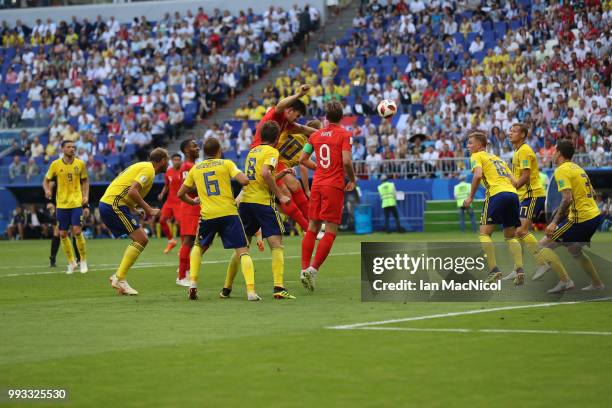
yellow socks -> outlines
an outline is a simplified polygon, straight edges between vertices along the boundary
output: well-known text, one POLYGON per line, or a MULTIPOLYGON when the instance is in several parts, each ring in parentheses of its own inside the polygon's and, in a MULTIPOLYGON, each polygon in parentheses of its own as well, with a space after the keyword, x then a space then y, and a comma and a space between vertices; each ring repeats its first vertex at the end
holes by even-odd
POLYGON ((479 238, 482 247, 487 257, 487 261, 489 272, 493 270, 497 266, 496 262, 495 249, 494 245, 490 236, 485 234, 479 234, 479 238))
POLYGON ((283 275, 284 273, 284 251, 282 247, 272 249, 272 268, 274 284, 275 287, 284 287, 283 275))
POLYGON ((127 274, 127 272, 136 261, 144 249, 142 245, 134 241, 126 248, 122 260, 117 270, 116 275, 119 280, 124 280, 127 274))
POLYGON ((505 239, 514 262, 514 266, 515 270, 523 267, 522 249, 519 241, 515 238, 507 238, 505 239))
POLYGON ((531 254, 539 265, 543 265, 547 262, 542 255, 539 247, 538 242, 534 235, 531 233, 527 233, 524 237, 520 238, 520 241, 525 244, 526 247, 531 254))
POLYGON ((194 244, 191 251, 190 256, 190 274, 189 276, 191 285, 196 285, 198 280, 199 272, 201 264, 202 254, 203 253, 202 249, 198 244, 194 244))
POLYGON ((73 253, 72 244, 72 243, 69 237, 64 237, 66 238, 61 238, 61 245, 63 250, 64 250, 67 260, 69 264, 75 262, 75 258, 73 253))
MULTIPOLYGON (((248 293, 254 293, 255 291, 254 271, 254 267, 252 259, 248 253, 243 253, 245 254, 240 255, 240 263, 242 272, 245 280, 248 293)), ((234 254, 231 261, 238 256, 234 254)), ((229 274, 229 267, 228 269, 228 276, 229 274)), ((227 277, 226 282, 227 284, 227 277)), ((235 277, 235 271, 234 274, 235 277)))
POLYGON ((235 252, 231 256, 227 269, 224 287, 230 289, 232 288, 234 280, 238 270, 239 262, 240 264, 239 258, 235 252))
POLYGON ((84 236, 81 232, 81 234, 75 235, 76 244, 80 257, 81 261, 86 261, 87 258, 86 253, 86 241, 84 236))
POLYGON ((590 257, 586 253, 582 252, 579 256, 574 257, 575 259, 581 266, 591 279, 593 285, 597 286, 601 286, 602 284, 601 280, 590 257))
POLYGON ((541 250, 541 254, 545 261, 549 263, 554 271, 556 272, 559 277, 561 281, 565 282, 569 280, 569 276, 566 270, 557 254, 553 250, 549 248, 544 248, 541 250))

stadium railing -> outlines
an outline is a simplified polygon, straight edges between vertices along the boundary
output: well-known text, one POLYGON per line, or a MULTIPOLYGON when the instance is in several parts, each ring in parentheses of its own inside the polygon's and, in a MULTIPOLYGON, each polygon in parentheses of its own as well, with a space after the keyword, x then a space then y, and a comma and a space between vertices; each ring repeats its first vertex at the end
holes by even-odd
MULTIPOLYGON (((392 159, 372 161, 364 160, 356 160, 353 162, 357 177, 362 178, 377 178, 384 173, 391 178, 411 178, 434 177, 447 177, 470 170, 469 157, 456 157, 454 158, 422 159, 407 158, 409 159, 392 159)), ((610 167, 612 171, 612 156, 595 157, 589 154, 575 154, 573 161, 585 168, 603 168, 610 167)), ((538 157, 540 169, 544 170, 553 168, 550 161, 544 162, 541 157, 538 157)))

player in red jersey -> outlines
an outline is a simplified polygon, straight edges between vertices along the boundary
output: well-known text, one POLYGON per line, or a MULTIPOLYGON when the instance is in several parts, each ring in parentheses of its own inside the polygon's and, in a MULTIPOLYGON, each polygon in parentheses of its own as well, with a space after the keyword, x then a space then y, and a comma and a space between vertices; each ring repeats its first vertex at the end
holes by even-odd
POLYGON ((309 221, 309 227, 302 241, 302 268, 300 279, 304 287, 308 290, 313 291, 315 286, 315 280, 318 270, 328 255, 333 245, 342 216, 345 191, 352 191, 355 187, 356 180, 351 157, 351 133, 345 129, 339 124, 343 117, 343 108, 340 102, 330 102, 325 107, 326 117, 330 124, 311 135, 300 158, 300 163, 314 171, 310 200, 309 221), (318 245, 314 260, 310 262, 315 245, 316 237, 324 220, 326 224, 326 230, 318 245), (314 151, 316 155, 317 165, 309 159, 314 151), (345 176, 349 177, 349 182, 345 186, 345 176))
MULTIPOLYGON (((188 273, 190 262, 190 253, 193 246, 197 233, 200 216, 200 205, 193 206, 181 201, 181 222, 180 226, 181 236, 181 246, 179 254, 179 268, 177 280, 177 285, 189 287, 188 273)), ((200 152, 199 147, 194 139, 187 139, 182 142, 180 146, 181 152, 185 155, 185 159, 180 169, 181 175, 181 185, 199 157, 200 152)), ((198 195, 189 195, 193 200, 198 195)))
POLYGON ((182 184, 180 169, 181 165, 181 156, 175 153, 172 157, 172 166, 165 172, 165 184, 157 199, 161 202, 166 194, 168 194, 167 198, 161 209, 160 224, 162 232, 168 241, 164 254, 169 253, 177 244, 168 225, 168 221, 172 219, 175 224, 179 224, 180 208, 181 201, 178 199, 177 194, 182 184))
MULTIPOLYGON (((306 105, 299 99, 308 94, 310 87, 309 85, 301 85, 297 93, 279 101, 276 106, 270 108, 266 113, 257 126, 254 140, 251 146, 253 148, 261 144, 261 140, 260 129, 263 124, 269 121, 275 121, 279 126, 282 137, 275 147, 279 150, 281 158, 276 170, 278 174, 287 167, 282 158, 286 156, 287 160, 291 159, 293 153, 297 153, 301 151, 299 144, 295 137, 289 135, 298 134, 308 136, 317 130, 311 127, 298 124, 296 121, 304 115, 306 111, 306 105)), ((281 210, 295 221, 305 230, 307 229, 308 208, 309 206, 308 199, 302 188, 299 188, 299 183, 296 179, 294 184, 285 176, 286 180, 280 179, 278 182, 279 186, 286 183, 291 195, 291 200, 286 204, 280 204, 281 210)))

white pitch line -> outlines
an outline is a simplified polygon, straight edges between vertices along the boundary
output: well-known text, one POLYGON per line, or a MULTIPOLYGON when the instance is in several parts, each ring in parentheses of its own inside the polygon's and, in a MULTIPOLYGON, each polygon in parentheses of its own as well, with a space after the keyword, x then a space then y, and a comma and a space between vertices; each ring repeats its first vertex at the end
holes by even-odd
POLYGON ((372 326, 376 326, 393 323, 416 321, 450 317, 477 314, 509 310, 559 306, 560 305, 577 304, 592 301, 598 301, 611 300, 612 297, 605 297, 596 299, 580 301, 555 302, 501 307, 485 309, 478 309, 459 312, 453 312, 440 314, 428 315, 404 318, 351 324, 326 327, 329 329, 347 330, 372 326))
POLYGON ((355 330, 393 331, 425 332, 475 333, 499 333, 510 334, 514 333, 519 334, 548 334, 571 335, 588 335, 611 336, 612 332, 586 331, 574 331, 552 330, 519 329, 475 329, 453 328, 415 328, 393 327, 360 327, 355 330))
MULTIPOLYGON (((8 274, 0 275, 0 278, 6 278, 28 276, 59 274, 65 274, 64 269, 56 271, 32 272, 8 274)), ((179 266, 177 262, 172 263, 148 263, 136 264, 132 269, 139 269, 161 267, 179 266)), ((119 264, 102 264, 110 266, 106 268, 89 268, 89 272, 98 271, 115 270, 119 264)), ((226 264, 229 260, 229 259, 207 261, 203 261, 202 264, 217 264, 222 263, 226 264)), ((361 252, 345 252, 343 253, 331 254, 328 256, 338 256, 357 255, 361 252)), ((255 262, 262 260, 271 260, 271 257, 256 257, 252 259, 255 262)), ((288 256, 285 256, 284 259, 292 259, 301 258, 301 255, 292 255, 288 256)), ((74 273, 79 275, 78 271, 74 273)))

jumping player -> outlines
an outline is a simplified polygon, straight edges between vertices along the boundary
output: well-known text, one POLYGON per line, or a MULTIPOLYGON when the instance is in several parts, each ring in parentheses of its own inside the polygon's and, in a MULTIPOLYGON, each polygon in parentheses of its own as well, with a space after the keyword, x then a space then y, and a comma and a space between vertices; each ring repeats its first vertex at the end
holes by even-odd
POLYGON ((163 254, 169 253, 177 244, 168 225, 168 221, 172 219, 176 225, 179 221, 181 201, 178 199, 177 194, 181 186, 182 179, 180 170, 181 164, 181 156, 175 153, 171 158, 172 164, 165 173, 165 184, 157 199, 161 202, 166 194, 168 194, 167 198, 161 210, 160 223, 161 229, 168 242, 163 254))
POLYGON ((178 194, 181 200, 193 207, 200 203, 201 211, 197 242, 193 247, 190 258, 190 285, 188 296, 189 300, 198 300, 197 284, 202 255, 209 248, 216 234, 220 235, 224 248, 235 250, 235 255, 239 260, 247 287, 247 300, 252 301, 262 300, 255 291, 253 263, 248 251, 247 238, 235 203, 231 186, 232 177, 244 186, 249 184, 249 179, 236 166, 232 161, 221 159, 221 147, 219 141, 211 136, 204 144, 204 152, 206 159, 195 166, 190 170, 178 194), (188 196, 187 191, 197 191, 198 197, 197 201, 188 196))
MULTIPOLYGON (((190 266, 190 253, 194 244, 200 218, 200 205, 191 205, 183 201, 180 207, 180 223, 181 245, 179 253, 179 267, 178 276, 176 280, 176 285, 189 287, 189 280, 187 276, 187 272, 190 266)), ((200 154, 200 149, 194 139, 187 139, 182 142, 180 146, 181 152, 185 155, 185 159, 180 168, 181 180, 181 184, 183 184, 189 172, 194 165, 200 154)), ((192 200, 196 198, 198 194, 189 196, 192 200)))
POLYGON ((309 226, 302 242, 302 269, 300 277, 303 286, 308 290, 313 291, 315 287, 315 280, 319 269, 328 255, 333 245, 342 216, 345 191, 352 191, 355 187, 356 180, 351 157, 351 133, 345 129, 339 124, 343 117, 343 106, 338 102, 330 102, 325 107, 326 115, 329 125, 317 131, 311 135, 300 158, 301 164, 315 171, 310 197, 309 226), (317 235, 324 220, 326 224, 326 230, 318 245, 314 259, 311 263, 317 235), (317 163, 316 165, 309 159, 314 151, 316 155, 317 163), (345 176, 349 177, 349 182, 345 185, 345 176))
MULTIPOLYGON (((294 136, 292 139, 289 135, 298 134, 308 136, 317 130, 308 126, 298 124, 296 121, 304 115, 306 111, 306 106, 300 99, 308 93, 310 89, 310 85, 301 85, 297 93, 279 101, 276 106, 270 108, 266 113, 257 126, 254 139, 251 148, 257 147, 261 142, 261 129, 264 124, 269 121, 273 121, 278 124, 281 135, 285 134, 286 136, 283 140, 279 140, 274 147, 278 150, 281 157, 286 156, 293 160, 293 155, 300 153, 299 143, 294 136)), ((308 199, 303 190, 294 185, 294 191, 289 188, 290 191, 295 194, 289 202, 280 204, 281 210, 295 221, 305 230, 307 229, 308 199)), ((284 164, 277 164, 276 174, 278 174, 286 168, 284 164)))
MULTIPOLYGON (((305 233, 308 227, 308 216, 309 204, 306 192, 309 192, 309 185, 307 168, 299 163, 299 160, 304 147, 308 141, 308 136, 304 134, 300 131, 291 133, 286 131, 282 133, 277 144, 279 153, 279 163, 277 167, 277 173, 299 166, 301 182, 297 178, 294 173, 287 173, 282 177, 277 180, 277 184, 284 195, 291 196, 292 200, 300 212, 295 212, 291 204, 281 206, 282 211, 292 218, 302 229, 305 233), (285 210, 294 212, 291 215, 285 211, 285 210)), ((321 128, 321 122, 317 120, 311 120, 305 125, 317 130, 321 128)))

